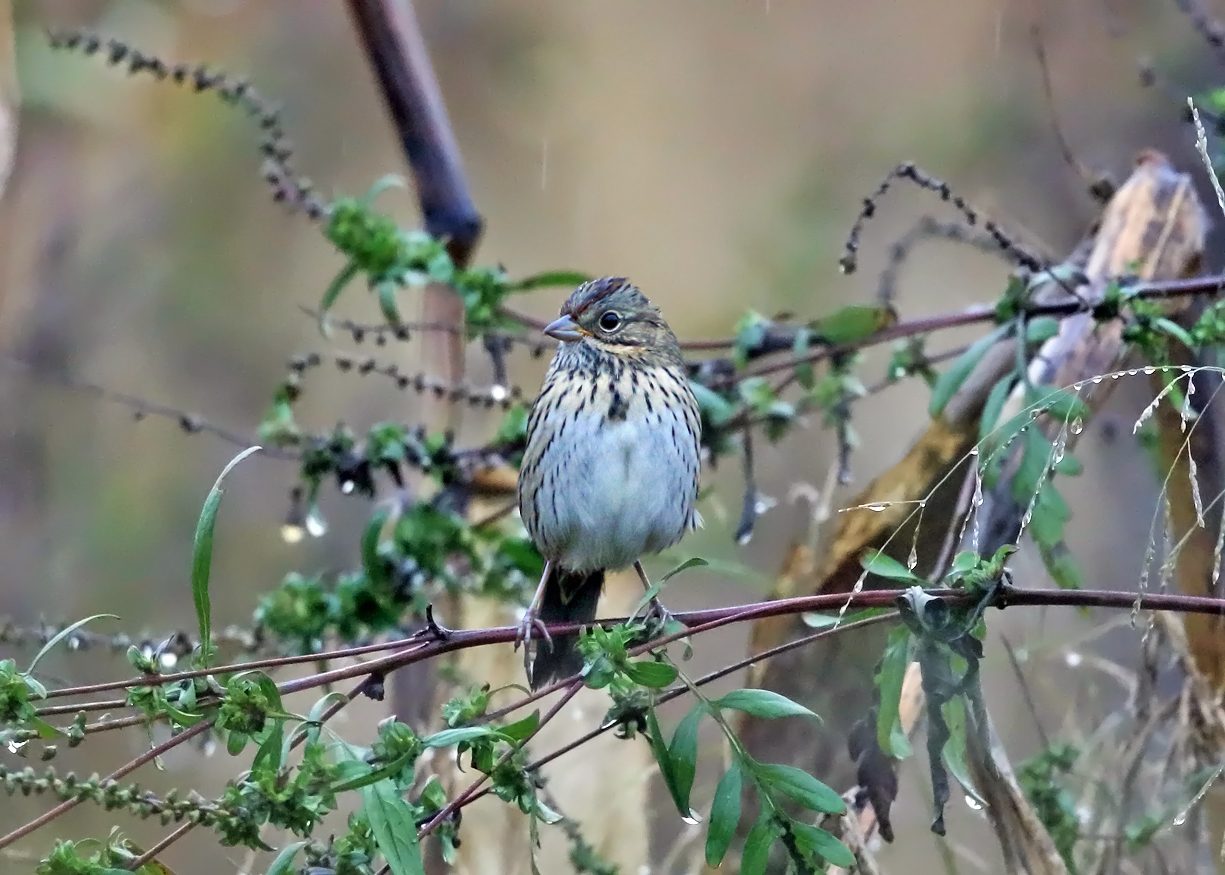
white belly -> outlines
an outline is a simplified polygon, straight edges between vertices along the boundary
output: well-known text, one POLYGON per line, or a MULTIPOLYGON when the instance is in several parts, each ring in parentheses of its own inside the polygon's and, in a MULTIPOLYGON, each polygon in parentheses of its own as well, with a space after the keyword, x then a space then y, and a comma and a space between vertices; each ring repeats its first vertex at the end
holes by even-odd
POLYGON ((696 446, 682 417, 665 410, 643 417, 632 416, 621 422, 605 422, 602 414, 583 413, 568 424, 563 438, 560 434, 540 460, 544 487, 539 497, 540 519, 536 537, 546 555, 568 570, 621 569, 634 563, 640 556, 661 551, 678 542, 690 526, 696 494, 695 472, 700 463, 696 446))

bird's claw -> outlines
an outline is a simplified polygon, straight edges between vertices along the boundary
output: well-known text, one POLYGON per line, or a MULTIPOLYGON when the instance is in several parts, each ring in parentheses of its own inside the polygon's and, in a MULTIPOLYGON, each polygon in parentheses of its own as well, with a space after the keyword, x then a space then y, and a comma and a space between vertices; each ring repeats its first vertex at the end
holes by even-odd
POLYGON ((652 598, 643 617, 644 622, 652 637, 663 633, 671 623, 678 622, 674 614, 670 611, 656 598, 652 598))
POLYGON ((517 632, 514 645, 516 651, 521 645, 529 649, 533 636, 533 630, 538 630, 542 639, 552 648, 552 639, 547 627, 537 615, 529 611, 520 622, 517 632))

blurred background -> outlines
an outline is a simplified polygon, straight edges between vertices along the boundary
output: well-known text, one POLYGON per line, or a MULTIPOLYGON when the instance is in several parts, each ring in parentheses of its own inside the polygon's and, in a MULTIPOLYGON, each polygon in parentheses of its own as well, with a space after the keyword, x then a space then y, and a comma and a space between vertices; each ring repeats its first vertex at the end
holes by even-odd
MULTIPOLYGON (((898 161, 913 160, 1047 256, 1062 257, 1096 213, 1085 180, 1061 157, 1052 113, 1082 165, 1123 180, 1138 149, 1156 146, 1203 180, 1178 98, 1139 87, 1138 59, 1149 55, 1182 95, 1215 84, 1207 51, 1172 1, 843 3, 830 0, 419 0, 416 6, 486 232, 475 262, 504 264, 513 277, 558 267, 631 277, 658 305, 683 340, 727 336, 744 310, 814 316, 871 296, 890 243, 924 213, 952 219, 930 195, 900 187, 865 233, 860 273, 843 278, 836 261, 861 200, 898 161), (1047 102, 1030 31, 1040 23, 1055 97, 1047 102)), ((200 61, 245 76, 280 105, 301 166, 326 196, 363 193, 378 176, 408 171, 342 4, 317 0, 18 0, 11 9, 16 83, 4 97, 19 112, 16 160, 1 206, 0 338, 0 612, 23 622, 68 620, 121 607, 125 629, 162 631, 194 625, 188 575, 192 535, 201 502, 235 447, 52 385, 11 360, 181 408, 252 437, 290 354, 328 347, 298 305, 314 306, 342 261, 313 226, 272 203, 260 178, 253 126, 218 103, 46 48, 43 27, 84 25, 175 61, 200 61)), ((808 511, 789 497, 798 483, 822 484, 836 447, 816 418, 780 445, 758 451, 759 486, 778 501, 743 548, 732 539, 741 501, 737 465, 708 474, 707 526, 681 549, 730 564, 727 573, 690 573, 675 587, 674 609, 755 600, 769 585, 808 511)), ((352 567, 368 506, 327 495, 328 535, 291 546, 279 537, 293 466, 257 456, 231 482, 219 525, 213 577, 215 623, 248 623, 256 595, 290 571, 352 567)), ((1134 587, 1157 504, 1151 467, 1129 434, 1146 388, 1124 388, 1080 448, 1086 474, 1064 487, 1074 512, 1069 538, 1093 587, 1134 587)), ((907 264, 897 305, 903 318, 948 311, 998 296, 1007 268, 971 250, 934 242, 907 264)), ((1079 652, 1103 618, 1033 612, 1008 628, 1030 651, 1041 718, 1056 731, 1088 667, 1079 652)), ((928 392, 909 382, 856 407, 855 491, 900 456, 924 424, 928 392)), ((420 419, 419 398, 390 386, 332 372, 312 377, 301 409, 305 425, 420 419)), ((915 873, 942 870, 929 822, 926 776, 904 769, 897 844, 880 858, 915 873)), ((997 651, 988 662, 987 698, 1015 758, 1033 752, 1033 721, 997 651)), ((992 871, 995 853, 978 816, 955 798, 949 827, 964 871, 992 871)), ((240 856, 204 842, 176 847, 167 859, 181 875, 243 865, 240 856)), ((66 680, 117 677, 125 666, 98 660, 48 662, 66 680)), ((62 834, 104 833, 111 819, 83 809, 62 822, 62 834)), ((209 787, 190 757, 151 782, 209 787)), ((565 295, 558 289, 519 301, 521 309, 551 319, 565 295)), ((408 226, 416 222, 412 192, 392 191, 380 203, 408 226)), ((534 394, 545 362, 514 359, 512 379, 534 394)), ((429 369, 416 343, 380 351, 410 371, 429 369)), ((375 319, 373 299, 353 290, 341 303, 344 316, 375 319)), ((13 826, 41 808, 0 801, 0 828, 13 826)), ((1046 585, 1040 562, 1021 556, 1018 584, 1046 585)), ((138 734, 109 742, 116 763, 146 744, 138 734)), ((887 349, 865 357, 865 383, 882 378, 887 349)), ((0 872, 28 870, 30 863, 0 856, 0 872)), ((1138 635, 1127 631, 1117 653, 1134 654, 1138 635)), ((465 427, 486 432, 496 420, 470 416, 465 427)), ((742 652, 746 628, 724 642, 742 652)))

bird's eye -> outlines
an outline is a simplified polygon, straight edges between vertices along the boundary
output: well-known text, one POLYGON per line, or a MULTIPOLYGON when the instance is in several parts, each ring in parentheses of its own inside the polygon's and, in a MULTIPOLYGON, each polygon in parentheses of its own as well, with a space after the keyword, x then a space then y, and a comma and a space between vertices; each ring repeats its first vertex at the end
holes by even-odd
POLYGON ((621 318, 618 313, 610 311, 603 314, 600 318, 599 322, 600 328, 606 331, 613 331, 621 324, 621 318))

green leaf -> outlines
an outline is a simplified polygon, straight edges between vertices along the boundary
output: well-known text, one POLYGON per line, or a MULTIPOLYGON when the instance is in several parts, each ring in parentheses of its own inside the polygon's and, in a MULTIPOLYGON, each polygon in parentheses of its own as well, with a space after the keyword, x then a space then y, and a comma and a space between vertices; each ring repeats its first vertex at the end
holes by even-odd
POLYGON ((761 813, 747 835, 741 857, 740 875, 764 875, 767 867, 770 847, 777 836, 777 829, 768 807, 762 806, 761 813))
POLYGON ((669 663, 650 660, 641 660, 628 663, 625 667, 625 674, 635 683, 648 688, 658 689, 666 687, 676 679, 678 675, 677 668, 669 663))
POLYGON ((885 652, 875 679, 880 693, 880 702, 877 726, 877 741, 881 749, 895 759, 902 759, 910 755, 910 747, 900 723, 899 707, 903 682, 909 661, 911 635, 907 627, 901 626, 890 632, 885 652))
POLYGON ((376 290, 381 313, 388 324, 395 326, 400 324, 400 318, 396 296, 396 287, 394 283, 389 281, 382 281, 377 284, 376 290))
POLYGON ((1176 323, 1164 317, 1159 317, 1152 322, 1154 328, 1175 338, 1188 348, 1194 349, 1196 345, 1195 341, 1188 332, 1176 323))
POLYGON ((811 361, 797 361, 807 356, 812 333, 811 329, 804 327, 799 327, 793 344, 792 353, 797 362, 794 368, 795 377, 804 389, 812 390, 815 384, 815 373, 811 361))
POLYGON ((837 346, 853 343, 867 338, 896 322, 896 313, 889 307, 869 305, 848 305, 810 324, 817 337, 828 344, 837 346))
POLYGON ((250 740, 250 736, 244 732, 232 731, 228 733, 227 742, 227 752, 232 756, 237 756, 245 749, 246 745, 250 740))
POLYGON ((590 281, 591 277, 583 272, 566 270, 556 270, 535 274, 509 284, 507 289, 518 292, 551 287, 576 287, 590 281))
POLYGON ((1029 428, 1019 440, 1023 441, 1021 458, 1011 483, 1011 493, 1014 499, 1023 506, 1027 505, 1031 497, 1044 479, 1053 457, 1053 446, 1038 428, 1029 428))
POLYGON ((690 380, 690 385, 701 412, 711 425, 720 425, 732 417, 735 412, 735 405, 725 397, 699 382, 690 380))
POLYGON ((968 795, 985 808, 987 803, 973 785, 965 758, 966 750, 966 713, 964 697, 956 696, 943 704, 942 709, 949 735, 942 752, 942 758, 947 768, 968 795))
POLYGON ((843 814, 846 810, 845 802, 836 792, 805 771, 790 765, 778 764, 755 764, 754 770, 759 780, 771 790, 776 790, 813 811, 826 814, 843 814))
POLYGON ((1041 487, 1034 505, 1030 522, 1029 536, 1039 545, 1052 546, 1062 541, 1066 522, 1070 519, 1071 512, 1066 502, 1052 483, 1048 481, 1041 487))
POLYGON ((674 785, 673 791, 674 799, 682 816, 696 819, 690 803, 690 796, 695 775, 698 747, 698 728, 702 718, 706 712, 705 702, 697 702, 677 726, 668 749, 668 755, 671 766, 674 785))
POLYGON ((732 356, 734 365, 737 370, 742 369, 747 363, 750 352, 762 342, 771 325, 770 321, 755 311, 749 310, 738 320, 734 329, 735 339, 732 356))
POLYGON ((309 840, 302 840, 285 846, 276 856, 267 870, 265 875, 294 875, 295 871, 293 864, 294 859, 299 851, 308 844, 309 840))
POLYGON ((494 728, 489 726, 472 726, 443 730, 422 740, 423 746, 427 748, 442 748, 493 736, 498 734, 494 728))
POLYGON ((721 863, 735 834, 741 813, 742 775, 739 765, 734 761, 718 783, 712 804, 705 848, 705 858, 708 865, 716 869, 721 863))
POLYGON ((410 749, 399 755, 395 759, 376 768, 367 767, 368 771, 362 771, 358 770, 345 780, 340 781, 331 787, 331 793, 337 794, 367 787, 387 780, 401 774, 416 758, 419 752, 410 749))
POLYGON ((330 321, 328 315, 342 291, 356 277, 360 270, 359 264, 355 261, 350 260, 328 286, 321 301, 317 318, 320 332, 326 337, 331 335, 330 321))
POLYGON ((371 518, 364 531, 361 542, 361 554, 363 566, 368 581, 375 586, 381 586, 387 582, 385 563, 379 553, 379 545, 384 528, 391 513, 391 507, 384 506, 377 509, 371 518))
POLYGON ((1059 320, 1053 317, 1045 316, 1028 320, 1026 324, 1026 343, 1031 344, 1041 344, 1057 335, 1059 330, 1059 320))
POLYGON ((31 716, 25 721, 37 731, 40 737, 44 739, 52 739, 62 734, 61 731, 38 716, 31 716))
POLYGON ((500 728, 500 733, 515 742, 522 741, 530 736, 540 724, 540 712, 537 710, 523 718, 500 728))
POLYGON ((792 829, 797 841, 802 850, 806 850, 833 865, 846 869, 855 868, 856 862, 853 853, 840 841, 830 833, 820 828, 799 822, 793 822, 792 829))
POLYGON ((708 566, 710 562, 700 557, 693 557, 686 560, 663 575, 660 581, 661 585, 665 583, 675 576, 691 568, 708 566))
POLYGON ((254 446, 246 449, 231 460, 224 468, 206 499, 198 521, 194 540, 191 581, 193 596, 199 627, 202 666, 206 666, 211 659, 213 648, 211 640, 211 605, 209 587, 213 543, 216 520, 223 492, 222 483, 231 470, 248 457, 262 448, 254 446))
POLYGON ((426 875, 417 835, 417 829, 411 808, 389 781, 384 781, 362 788, 363 811, 370 825, 377 847, 385 859, 393 875, 426 875))
POLYGON ((284 740, 284 720, 280 719, 275 721, 258 751, 252 763, 251 770, 254 773, 266 768, 274 772, 280 769, 283 762, 284 740))
POLYGON ((648 709, 647 716, 647 734, 650 746, 665 785, 682 816, 688 817, 691 813, 683 808, 676 786, 671 759, 659 725, 653 703, 648 709))
POLYGON ((899 581, 915 585, 922 585, 926 582, 917 576, 904 565, 891 557, 877 550, 870 550, 861 555, 861 566, 870 573, 887 579, 899 581))
POLYGON ((940 375, 933 389, 929 405, 929 415, 934 418, 939 417, 950 400, 969 377, 979 362, 994 345, 1004 339, 1013 331, 1014 326, 1011 322, 999 327, 973 344, 940 375))
POLYGON ((1081 589, 1084 584, 1084 575, 1076 558, 1064 542, 1060 542, 1050 545, 1038 544, 1039 552, 1046 570, 1053 580, 1063 589, 1081 589))
POLYGON ((656 598, 671 578, 691 568, 707 566, 709 562, 701 557, 692 557, 669 571, 647 589, 632 615, 636 616, 652 599, 656 598))
POLYGON ((407 182, 402 176, 395 174, 385 174, 375 181, 367 192, 359 199, 359 203, 368 208, 372 207, 374 201, 383 193, 393 188, 404 189, 410 188, 407 182))
POLYGON ((1070 477, 1080 475, 1083 471, 1083 465, 1072 455, 1066 452, 1053 466, 1053 471, 1061 475, 1070 477))
POLYGON ((764 719, 773 719, 781 717, 796 716, 808 717, 820 721, 819 716, 807 708, 773 691, 762 689, 742 689, 730 692, 712 703, 715 707, 736 710, 764 719))
POLYGON ((980 558, 976 552, 972 551, 963 551, 956 554, 951 565, 951 572, 963 574, 972 570, 978 566, 980 558))
POLYGON ((980 441, 986 440, 994 428, 1001 414, 1013 387, 1016 381, 1016 375, 1014 371, 1000 380, 993 386, 984 405, 980 420, 979 437, 980 441))
POLYGON ((32 674, 37 664, 58 644, 70 636, 73 632, 96 619, 105 618, 120 619, 114 614, 96 614, 75 622, 60 631, 46 642, 35 656, 26 670, 26 674, 32 674))

